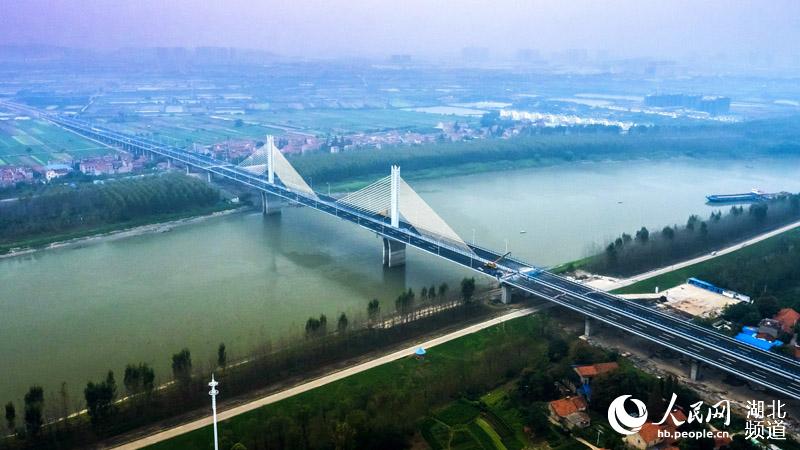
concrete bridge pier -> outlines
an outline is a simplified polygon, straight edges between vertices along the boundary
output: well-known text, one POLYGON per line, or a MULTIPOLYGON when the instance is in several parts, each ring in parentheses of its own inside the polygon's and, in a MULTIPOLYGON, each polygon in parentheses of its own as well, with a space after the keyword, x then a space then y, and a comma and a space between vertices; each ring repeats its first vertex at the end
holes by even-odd
POLYGON ((500 286, 501 291, 501 295, 500 299, 503 304, 508 304, 511 302, 512 294, 512 290, 511 286, 504 284, 501 283, 500 286))
POLYGON ((209 171, 207 173, 207 179, 208 183, 211 183, 212 181, 212 173, 213 172, 209 171))
POLYGON ((386 238, 383 238, 383 265, 390 268, 405 265, 406 255, 406 244, 401 242, 386 238))
POLYGON ((167 158, 166 164, 167 162, 167 168, 168 170, 172 168, 172 160, 171 158, 167 158))
POLYGON ((690 370, 690 379, 693 381, 697 381, 699 376, 700 366, 700 362, 697 360, 692 360, 690 370))
POLYGON ((279 197, 273 195, 260 190, 262 202, 262 213, 265 215, 273 215, 280 214, 282 209, 283 203, 279 197))
POLYGON ((585 317, 584 330, 584 336, 588 337, 591 335, 592 327, 592 319, 588 316, 585 317))
POLYGON ((188 164, 185 166, 186 170, 186 175, 190 175, 190 166, 188 164))

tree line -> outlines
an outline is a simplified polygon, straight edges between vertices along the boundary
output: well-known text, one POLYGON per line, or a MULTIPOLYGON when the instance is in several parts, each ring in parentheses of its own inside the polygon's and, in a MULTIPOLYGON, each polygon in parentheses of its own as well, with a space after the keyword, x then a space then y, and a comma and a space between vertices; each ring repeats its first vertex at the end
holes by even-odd
POLYGON ((0 245, 13 243, 47 235, 68 233, 137 220, 145 217, 186 212, 215 205, 220 201, 220 193, 201 180, 180 174, 172 173, 163 175, 119 180, 108 180, 101 184, 77 184, 53 185, 19 198, 19 200, 0 204, 0 245))
MULTIPOLYGON (((781 308, 790 307, 800 312, 800 298, 796 295, 800 288, 800 231, 792 230, 758 244, 707 262, 696 267, 694 276, 731 290, 746 294, 754 298, 752 303, 739 302, 728 307, 723 311, 721 317, 734 323, 732 333, 739 331, 743 325, 757 325, 762 318, 773 317, 781 308)), ((789 342, 790 335, 786 334, 779 337, 785 342, 789 342)), ((699 321, 705 324, 710 325, 709 321, 699 321)))
POLYGON ((635 130, 625 135, 607 133, 595 134, 545 134, 504 139, 485 139, 466 142, 424 144, 416 146, 392 146, 382 149, 361 149, 335 154, 318 152, 289 157, 292 163, 304 177, 323 183, 350 180, 354 178, 385 174, 391 164, 399 164, 406 170, 412 171, 438 168, 464 164, 483 164, 527 160, 537 161, 543 165, 569 161, 624 160, 639 157, 653 159, 680 156, 718 158, 726 158, 750 155, 779 155, 800 153, 800 126, 791 118, 766 121, 753 121, 735 124, 706 124, 687 127, 651 127, 635 130))
MULTIPOLYGON (((632 234, 624 233, 606 245, 604 252, 593 256, 584 262, 583 267, 590 272, 618 276, 628 276, 671 264, 717 250, 732 244, 800 219, 800 194, 786 194, 773 199, 752 204, 746 207, 733 205, 725 215, 718 210, 711 213, 707 219, 692 214, 684 225, 666 226, 656 232, 643 227, 632 234)), ((565 269, 569 271, 575 269, 575 265, 568 265, 565 269)))
MULTIPOLYGON (((399 316, 401 323, 420 318, 416 313, 428 306, 446 303, 450 298, 449 285, 444 281, 437 287, 434 283, 429 287, 425 286, 421 287, 419 299, 412 287, 401 292, 394 301, 394 316, 399 316)), ((314 338, 327 336, 330 332, 326 314, 321 314, 317 317, 309 317, 306 322, 305 329, 306 338, 314 338)), ((371 327, 384 322, 384 317, 381 312, 380 301, 375 297, 367 304, 367 326, 371 327)), ((467 305, 471 305, 476 288, 475 277, 464 277, 461 282, 460 299, 467 305)), ((350 320, 345 312, 341 312, 337 319, 335 332, 341 334, 346 333, 350 326, 350 320)))
MULTIPOLYGON (((84 447, 101 441, 105 438, 207 406, 207 383, 210 369, 225 387, 225 396, 229 398, 251 392, 294 377, 323 373, 325 367, 389 345, 393 345, 460 323, 472 321, 486 316, 490 311, 471 301, 461 307, 449 309, 389 328, 361 327, 342 313, 338 318, 335 333, 327 332, 327 318, 323 315, 306 324, 307 339, 281 343, 277 348, 267 343, 246 359, 246 363, 230 365, 226 344, 219 344, 215 363, 208 369, 195 365, 190 350, 185 347, 171 356, 171 383, 160 387, 155 385, 156 373, 147 363, 141 362, 126 366, 120 387, 116 374, 111 370, 101 379, 86 383, 83 399, 87 413, 54 421, 58 417, 46 417, 44 389, 40 386, 32 386, 20 406, 10 402, 5 405, 6 427, 15 437, 0 442, 13 449, 53 445, 62 448, 84 447)), ((474 279, 465 279, 461 294, 471 298, 474 292, 474 279)), ((380 303, 375 299, 367 304, 367 315, 380 315, 380 303)), ((444 297, 450 289, 443 283, 434 291, 444 297)))

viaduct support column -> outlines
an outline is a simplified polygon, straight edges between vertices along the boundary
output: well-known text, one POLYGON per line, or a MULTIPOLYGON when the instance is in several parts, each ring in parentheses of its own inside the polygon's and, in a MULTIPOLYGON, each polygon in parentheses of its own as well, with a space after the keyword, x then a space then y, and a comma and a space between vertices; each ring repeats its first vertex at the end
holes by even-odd
POLYGON ((282 206, 282 202, 280 198, 263 191, 260 191, 262 203, 262 213, 265 215, 275 215, 281 213, 282 206))
POLYGON ((585 328, 584 335, 587 337, 589 337, 591 333, 592 327, 592 320, 590 317, 586 316, 585 318, 585 322, 584 327, 585 328))
POLYGON ((405 264, 406 254, 406 244, 401 242, 386 238, 383 238, 383 265, 387 267, 397 267, 405 264))
POLYGON ((190 167, 187 163, 186 168, 186 175, 189 175, 190 173, 190 167))
POLYGON ((509 304, 511 301, 512 294, 512 290, 511 286, 505 284, 501 284, 500 287, 501 291, 501 295, 500 299, 503 304, 509 304))
POLYGON ((696 360, 692 360, 690 370, 690 379, 693 381, 697 381, 699 376, 700 363, 696 360))

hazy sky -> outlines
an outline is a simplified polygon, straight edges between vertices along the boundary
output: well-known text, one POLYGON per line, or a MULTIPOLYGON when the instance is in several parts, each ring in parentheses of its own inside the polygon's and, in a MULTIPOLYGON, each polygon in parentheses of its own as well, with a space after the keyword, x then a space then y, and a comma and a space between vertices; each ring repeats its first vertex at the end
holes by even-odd
POLYGON ((400 0, 390 1, 348 0, 227 0, 223 1, 177 0, 0 0, 0 43, 41 43, 65 46, 109 49, 130 46, 225 46, 266 49, 280 54, 300 56, 384 55, 397 52, 424 55, 452 54, 467 46, 489 47, 495 53, 512 53, 519 48, 535 48, 544 54, 570 48, 609 51, 612 55, 665 57, 760 52, 800 55, 800 0, 725 1, 647 0, 476 1, 466 0, 400 0))

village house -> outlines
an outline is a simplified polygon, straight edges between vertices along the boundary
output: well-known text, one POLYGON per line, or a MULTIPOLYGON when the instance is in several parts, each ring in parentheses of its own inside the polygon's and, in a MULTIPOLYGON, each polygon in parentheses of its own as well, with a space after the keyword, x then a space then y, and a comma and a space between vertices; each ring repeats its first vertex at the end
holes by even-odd
POLYGON ((129 173, 133 171, 133 164, 132 157, 128 154, 121 154, 117 155, 108 155, 100 157, 85 159, 80 162, 78 168, 81 173, 92 176, 96 176, 129 173))
POLYGON ((44 173, 46 181, 49 182, 55 179, 66 175, 72 171, 71 167, 67 165, 63 164, 50 164, 44 167, 44 173))
POLYGON ((584 399, 578 395, 574 397, 567 397, 549 402, 548 406, 550 418, 561 425, 568 429, 579 428, 587 428, 591 423, 589 415, 585 412, 587 409, 587 405, 584 399))
POLYGON ((773 341, 777 339, 782 328, 781 323, 773 319, 765 318, 760 321, 758 326, 757 335, 756 337, 760 339, 764 339, 769 341, 773 341))
POLYGON ((33 181, 33 172, 30 168, 13 166, 4 166, 0 168, 0 186, 4 187, 8 186, 12 186, 18 183, 29 183, 33 181))
POLYGON ((676 440, 672 436, 682 424, 686 422, 687 418, 684 412, 679 408, 675 408, 671 412, 667 420, 662 424, 656 424, 652 422, 647 422, 635 433, 624 438, 625 442, 630 446, 639 450, 645 450, 658 448, 661 450, 667 450, 674 447, 676 440))
POLYGON ((796 324, 800 318, 800 313, 791 308, 783 308, 772 318, 779 323, 783 332, 788 333, 793 333, 796 324))
POLYGON ((574 370, 580 378, 581 384, 588 384, 591 379, 595 377, 618 369, 619 365, 615 362, 607 362, 605 363, 600 363, 589 365, 575 366, 574 370))

